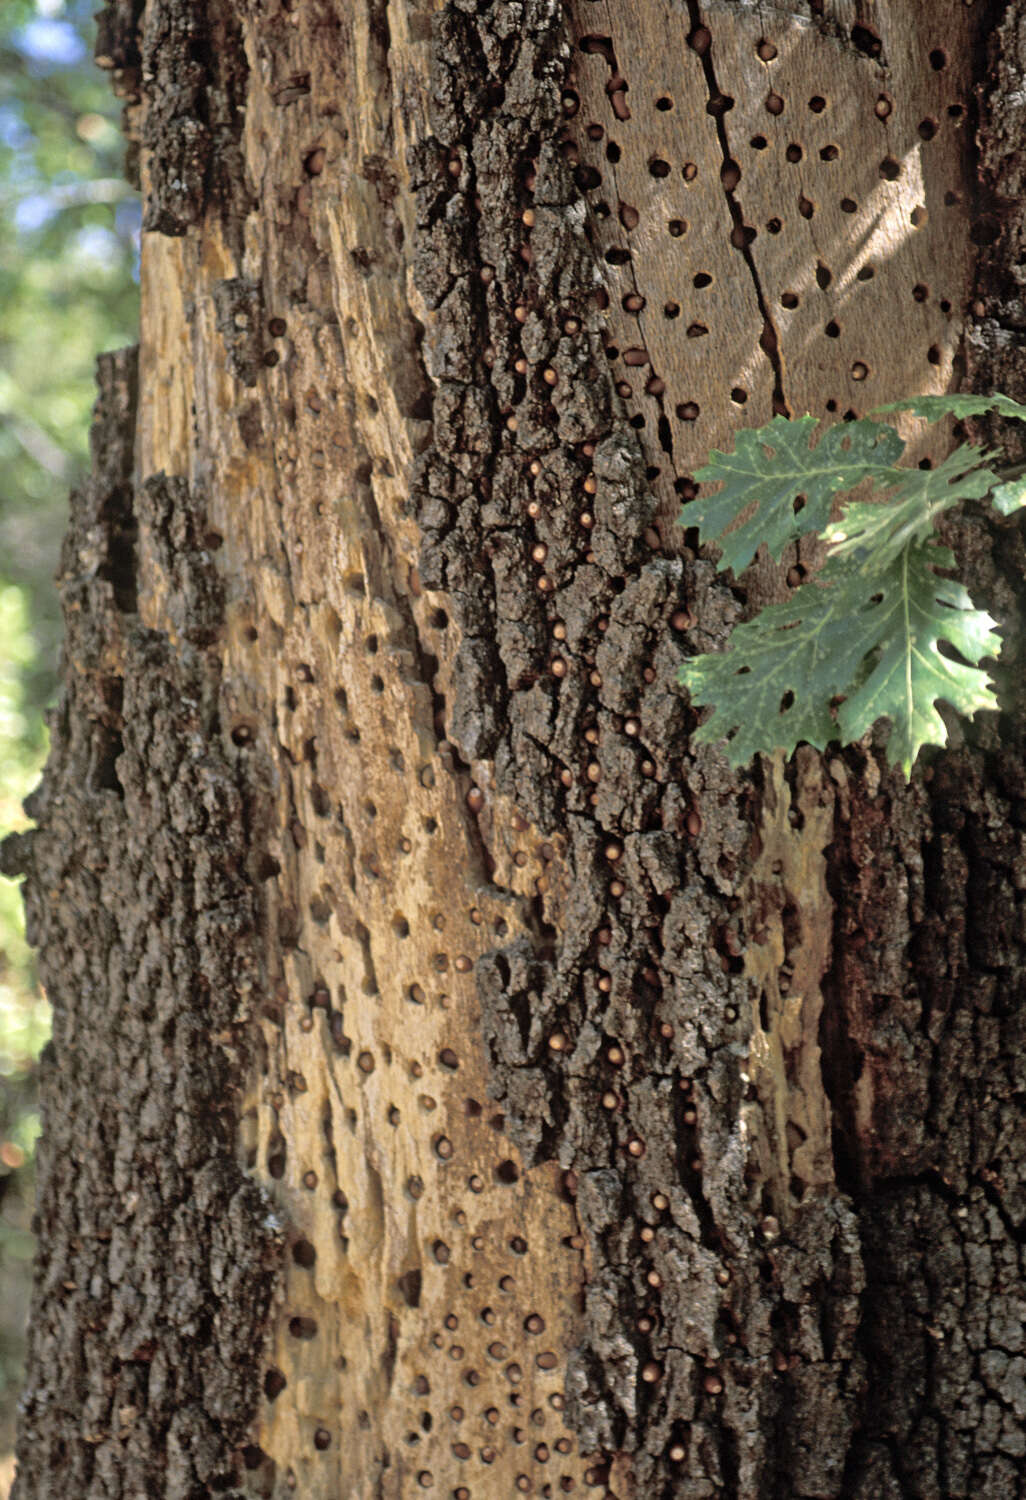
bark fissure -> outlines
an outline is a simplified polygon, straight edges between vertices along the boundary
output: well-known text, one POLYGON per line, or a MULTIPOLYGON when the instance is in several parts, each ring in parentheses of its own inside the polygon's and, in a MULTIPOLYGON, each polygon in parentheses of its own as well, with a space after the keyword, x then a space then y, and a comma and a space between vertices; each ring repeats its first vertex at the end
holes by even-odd
MULTIPOLYGON (((784 391, 784 370, 780 355, 779 337, 751 247, 756 231, 746 221, 739 197, 730 179, 724 177, 723 188, 733 225, 732 242, 748 270, 763 323, 760 345, 773 373, 773 413, 789 417, 792 413, 784 391)), ((723 173, 740 173, 729 142, 726 119, 733 102, 719 86, 713 61, 711 33, 705 23, 699 0, 687 0, 691 29, 690 43, 699 54, 708 90, 707 112, 713 116, 722 152, 723 173)))

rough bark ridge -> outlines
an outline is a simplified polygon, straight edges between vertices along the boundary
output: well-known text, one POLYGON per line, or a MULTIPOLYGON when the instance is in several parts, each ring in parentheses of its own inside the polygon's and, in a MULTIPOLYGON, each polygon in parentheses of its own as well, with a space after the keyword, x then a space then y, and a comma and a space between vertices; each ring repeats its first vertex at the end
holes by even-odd
MULTIPOLYGON (((568 57, 560 7, 538 0, 523 7, 450 6, 438 21, 433 125, 437 137, 419 155, 420 288, 433 311, 423 349, 435 389, 435 442, 417 483, 425 583, 448 591, 464 637, 447 706, 447 730, 469 760, 494 756, 496 781, 533 823, 566 835, 566 888, 537 903, 537 939, 499 950, 477 966, 495 1088, 529 1160, 558 1156, 587 1242, 586 1342, 571 1359, 567 1393, 585 1450, 627 1451, 639 1495, 836 1494, 848 1447, 861 1362, 853 1343, 862 1275, 853 1215, 828 1184, 799 1198, 747 1182, 738 1058, 751 1031, 742 900, 758 786, 732 778, 717 755, 682 756, 689 716, 671 685, 684 645, 668 622, 701 622, 698 646, 721 639, 739 606, 705 560, 651 556, 653 500, 640 455, 610 384, 596 310, 597 281, 580 198, 559 145, 557 122, 568 57)), ((815 765, 799 757, 794 796, 830 806, 831 795, 815 765)), ((779 880, 762 890, 763 908, 802 901, 779 880)))
POLYGON ((142 43, 142 66, 147 105, 142 145, 152 149, 152 172, 142 227, 170 234, 183 234, 213 206, 219 209, 237 242, 243 215, 251 200, 246 188, 240 141, 242 130, 247 68, 242 48, 239 23, 231 5, 223 0, 199 7, 190 0, 169 0, 146 6, 142 43))
POLYGON ((53 1009, 53 1038, 44 1055, 41 1080, 43 1131, 36 1226, 39 1245, 15 1494, 19 1500, 50 1500, 58 1473, 65 1493, 79 1497, 197 1496, 230 1490, 258 1395, 259 1363, 281 1237, 270 1205, 237 1160, 236 1091, 249 1052, 248 1017, 258 978, 255 905, 247 865, 260 841, 236 767, 219 742, 217 661, 204 648, 216 634, 223 609, 200 499, 181 481, 153 478, 135 501, 132 477, 136 360, 134 349, 100 359, 91 480, 75 496, 59 574, 66 628, 64 693, 51 722, 52 748, 43 784, 30 801, 40 828, 5 847, 6 866, 24 872, 30 939, 40 949, 42 978, 53 1009), (144 630, 135 618, 135 537, 138 524, 149 528, 167 565, 174 635, 144 630))
MULTIPOLYGON (((1021 521, 1000 522, 981 509, 965 508, 948 532, 966 582, 1001 621, 1004 644, 998 678, 1006 713, 968 727, 952 721, 952 749, 936 756, 910 790, 877 770, 875 760, 849 754, 840 789, 831 883, 837 905, 835 955, 824 1049, 831 1059, 839 1170, 854 1199, 863 1238, 868 1288, 859 1338, 869 1380, 860 1433, 846 1465, 843 1495, 858 1500, 901 1500, 938 1495, 996 1500, 1026 1494, 1026 1253, 1026 1142, 1022 1102, 1026 1086, 1026 1031, 1023 891, 1026 887, 1026 733, 1021 678, 1026 551, 1021 521)), ((1017 3, 994 8, 979 126, 981 195, 973 235, 982 248, 966 351, 971 388, 1026 397, 1025 314, 1021 285, 1024 111, 1016 81, 1026 63, 1026 9, 1017 3)), ((1020 460, 1024 442, 1018 426, 992 424, 984 434, 1020 460)))

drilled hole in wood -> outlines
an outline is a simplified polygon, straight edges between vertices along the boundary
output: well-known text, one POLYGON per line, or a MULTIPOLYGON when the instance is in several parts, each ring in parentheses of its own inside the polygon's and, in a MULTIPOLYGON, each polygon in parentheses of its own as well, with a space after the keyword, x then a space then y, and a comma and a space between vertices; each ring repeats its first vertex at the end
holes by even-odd
POLYGON ((316 1261, 316 1249, 308 1240, 302 1239, 293 1244, 292 1255, 295 1264, 306 1269, 311 1269, 316 1261))
POLYGON ((881 178, 888 181, 896 181, 901 175, 901 164, 893 157, 889 156, 880 161, 878 170, 881 178))
POLYGON ((877 32, 871 27, 858 23, 853 26, 850 33, 852 42, 858 51, 869 58, 876 59, 880 57, 882 52, 882 41, 877 32))
POLYGON ((765 97, 764 106, 767 112, 774 116, 778 116, 783 113, 785 106, 784 98, 776 92, 772 91, 765 97))

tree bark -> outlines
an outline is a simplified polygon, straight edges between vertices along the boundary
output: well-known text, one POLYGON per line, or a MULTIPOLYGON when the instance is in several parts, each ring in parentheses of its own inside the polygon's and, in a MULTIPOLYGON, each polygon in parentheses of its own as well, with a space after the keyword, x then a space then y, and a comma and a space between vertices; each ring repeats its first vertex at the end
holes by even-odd
MULTIPOLYGON (((100 52, 123 96, 145 199, 140 352, 101 360, 92 481, 74 501, 60 576, 67 623, 65 682, 33 833, 5 846, 6 866, 20 869, 55 1026, 44 1072, 37 1273, 16 1498, 85 1497, 541 1495, 750 1500, 1005 1500, 1026 1495, 1023 1056, 1023 713, 1017 677, 1022 528, 966 511, 950 527, 968 585, 1006 627, 1002 718, 961 726, 906 787, 885 767, 885 727, 851 750, 765 758, 743 775, 687 740, 695 722, 675 669, 816 565, 816 542, 726 580, 675 521, 707 453, 776 412, 837 417, 961 382, 1025 397, 1019 258, 1026 11, 1012 3, 656 3, 323 0, 116 0, 101 16, 100 52)), ((953 435, 908 425, 916 459, 942 457, 953 435)))

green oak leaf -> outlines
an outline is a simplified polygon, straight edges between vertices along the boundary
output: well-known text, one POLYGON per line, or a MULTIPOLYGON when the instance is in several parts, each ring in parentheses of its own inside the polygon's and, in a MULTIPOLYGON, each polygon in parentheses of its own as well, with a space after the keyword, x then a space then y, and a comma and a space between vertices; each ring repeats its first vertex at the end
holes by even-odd
POLYGON ((846 505, 838 521, 826 529, 825 535, 833 555, 840 557, 871 552, 874 569, 888 562, 912 540, 924 541, 932 532, 936 517, 966 499, 982 499, 997 482, 997 475, 984 465, 989 455, 979 448, 962 446, 949 455, 938 467, 926 470, 916 468, 896 471, 898 483, 884 498, 868 502, 852 502, 846 505))
POLYGON ((859 739, 880 717, 890 718, 893 727, 886 754, 892 765, 900 764, 907 779, 920 748, 926 744, 945 745, 948 731, 935 705, 943 700, 970 719, 979 709, 997 709, 998 704, 989 675, 976 664, 984 657, 997 657, 1002 641, 992 628, 996 622, 985 612, 974 608, 968 592, 959 582, 937 576, 935 568, 953 569, 956 561, 948 548, 927 543, 911 543, 892 561, 889 578, 879 580, 883 598, 859 619, 875 639, 877 655, 866 677, 838 708, 839 725, 845 743, 859 739), (954 648, 965 661, 957 661, 939 651, 941 641, 954 648))
POLYGON ((786 603, 768 607, 758 617, 735 628, 727 652, 699 656, 683 664, 680 675, 696 704, 711 704, 714 711, 693 737, 698 744, 726 740, 725 753, 734 767, 749 762, 755 753, 778 748, 789 754, 801 740, 822 750, 832 740, 853 741, 865 733, 878 718, 889 717, 893 726, 887 757, 908 775, 922 744, 944 744, 947 730, 934 704, 942 699, 966 715, 998 705, 987 674, 975 665, 984 656, 995 656, 1001 644, 989 616, 974 608, 962 585, 940 578, 933 569, 953 567, 951 552, 928 542, 912 541, 880 569, 866 574, 846 560, 830 558, 817 580, 801 585, 786 603), (956 649, 970 666, 939 653, 942 640, 956 649))
POLYGON ((733 766, 745 765, 758 752, 779 748, 788 753, 803 740, 822 750, 839 733, 830 709, 831 700, 857 675, 867 649, 851 626, 852 601, 842 577, 830 581, 823 572, 819 580, 801 585, 786 603, 765 607, 755 619, 735 626, 725 652, 699 655, 682 664, 679 676, 695 704, 712 705, 712 713, 692 737, 693 743, 715 743, 730 736, 724 751, 733 766))
POLYGON ((904 442, 891 426, 864 420, 827 428, 813 449, 809 439, 820 424, 810 415, 793 420, 776 416, 766 427, 739 431, 731 455, 714 450, 708 463, 694 475, 702 486, 722 482, 722 489, 711 495, 703 495, 683 506, 681 524, 698 528, 702 542, 715 542, 723 551, 717 567, 738 573, 750 563, 760 544, 765 544, 774 560, 779 560, 785 546, 805 534, 826 530, 835 496, 869 478, 885 486, 899 482, 905 473, 893 467, 904 450, 904 442), (804 494, 805 505, 795 514, 795 500, 804 494))
POLYGON ((1026 505, 1026 475, 1021 475, 996 486, 991 495, 991 502, 1001 515, 1008 516, 1026 505))
POLYGON ((1003 416, 1021 421, 1026 421, 1026 407, 1002 394, 980 395, 967 393, 946 395, 926 395, 907 398, 875 408, 876 413, 909 411, 931 422, 938 422, 948 415, 961 419, 982 415, 989 411, 994 411, 1003 416))

